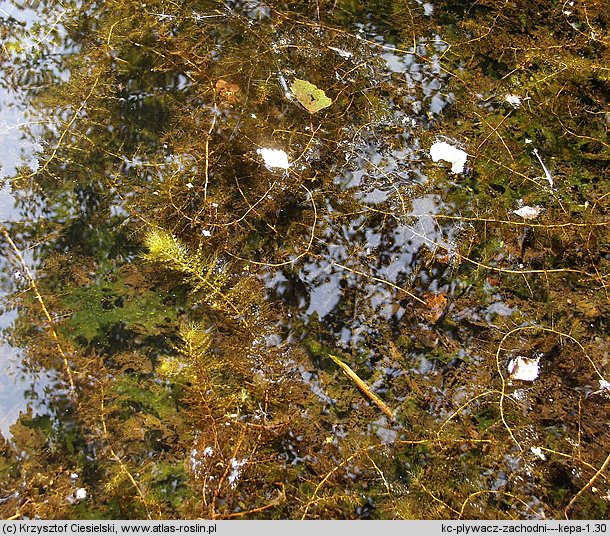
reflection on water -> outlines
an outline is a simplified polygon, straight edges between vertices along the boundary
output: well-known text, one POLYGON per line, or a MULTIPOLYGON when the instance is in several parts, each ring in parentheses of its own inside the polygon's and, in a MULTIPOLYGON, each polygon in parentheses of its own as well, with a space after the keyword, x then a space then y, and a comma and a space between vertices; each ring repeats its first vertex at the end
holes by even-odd
MULTIPOLYGON (((24 369, 23 365, 24 357, 23 351, 3 342, 0 338, 0 364, 2 371, 0 378, 0 411, 2 416, 0 420, 0 433, 9 440, 12 436, 10 428, 17 420, 21 413, 26 413, 31 410, 33 416, 45 414, 48 409, 48 396, 52 395, 58 380, 57 374, 53 371, 44 371, 36 372, 24 369)), ((8 316, 4 314, 3 319, 8 316)))
MULTIPOLYGON (((2 149, 0 156, 0 226, 37 217, 32 209, 39 201, 34 200, 30 192, 13 188, 11 180, 23 166, 35 171, 38 167, 37 153, 43 148, 37 134, 43 131, 37 126, 49 118, 37 119, 28 103, 27 88, 29 81, 23 77, 18 85, 15 80, 27 73, 20 73, 19 61, 12 65, 5 64, 0 74, 0 145, 2 149)), ((7 335, 18 314, 10 297, 19 289, 23 290, 26 280, 16 259, 4 250, 0 262, 0 360, 0 368, 3 372, 0 377, 0 432, 7 438, 12 437, 9 429, 21 412, 31 409, 34 415, 45 410, 48 388, 57 381, 57 374, 51 370, 31 370, 24 359, 24 350, 10 345, 7 335)), ((43 21, 35 10, 19 7, 12 2, 4 1, 0 3, 0 17, 25 32, 26 37, 15 41, 23 50, 23 56, 35 54, 40 50, 33 31, 34 25, 43 21)), ((26 260, 33 271, 33 251, 23 253, 26 260)))
MULTIPOLYGON (((390 93, 374 118, 364 125, 345 126, 342 133, 351 143, 341 147, 340 165, 333 181, 338 188, 337 199, 347 199, 341 191, 348 195, 352 205, 329 199, 323 201, 325 215, 316 223, 316 254, 302 263, 295 277, 287 269, 270 273, 266 283, 284 300, 297 306, 304 323, 310 318, 327 320, 341 348, 365 348, 364 340, 380 330, 380 323, 400 321, 405 311, 400 304, 402 287, 412 287, 417 273, 416 259, 421 248, 453 250, 453 224, 439 225, 433 216, 447 210, 440 196, 430 194, 419 197, 414 193, 427 183, 427 153, 416 133, 418 127, 432 128, 442 110, 454 99, 444 88, 445 75, 441 72, 438 55, 447 48, 439 36, 430 41, 421 37, 415 53, 398 51, 370 27, 361 27, 358 36, 365 43, 347 58, 355 65, 368 60, 369 75, 378 85, 386 84, 399 89, 390 93), (381 52, 382 61, 371 61, 369 53, 381 52)), ((421 294, 429 288, 436 291, 435 283, 422 281, 421 294)))

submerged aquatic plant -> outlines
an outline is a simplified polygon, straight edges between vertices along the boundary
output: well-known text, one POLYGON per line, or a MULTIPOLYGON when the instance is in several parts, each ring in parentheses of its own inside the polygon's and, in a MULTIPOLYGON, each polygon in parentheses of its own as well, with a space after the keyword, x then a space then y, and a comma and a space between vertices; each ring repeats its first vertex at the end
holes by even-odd
POLYGON ((176 381, 179 376, 196 381, 196 374, 193 369, 197 365, 203 365, 204 369, 210 363, 209 354, 210 347, 212 343, 212 336, 210 330, 205 330, 201 324, 193 322, 188 322, 180 327, 178 334, 180 340, 180 344, 171 345, 178 355, 168 355, 163 357, 158 364, 156 370, 159 375, 172 381, 176 381))
POLYGON ((147 232, 144 239, 144 243, 148 251, 143 254, 143 258, 148 261, 160 264, 165 268, 182 274, 186 282, 192 285, 194 294, 201 292, 200 300, 213 308, 234 314, 244 322, 246 322, 244 315, 238 308, 230 294, 223 291, 227 281, 227 273, 219 267, 217 257, 204 255, 201 246, 194 251, 190 249, 168 231, 157 229, 152 229, 147 232))
POLYGON ((186 357, 193 361, 202 359, 206 356, 211 344, 212 339, 209 330, 204 329, 202 325, 194 322, 189 322, 180 327, 179 333, 183 346, 179 347, 178 351, 186 357))

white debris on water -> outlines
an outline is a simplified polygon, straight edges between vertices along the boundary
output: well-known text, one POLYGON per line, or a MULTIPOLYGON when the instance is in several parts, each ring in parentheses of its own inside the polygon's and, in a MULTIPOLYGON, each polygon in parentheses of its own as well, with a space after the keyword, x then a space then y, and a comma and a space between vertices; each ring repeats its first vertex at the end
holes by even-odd
POLYGON ((195 448, 191 450, 190 457, 190 467, 193 472, 197 473, 201 467, 203 463, 202 457, 210 457, 214 453, 214 449, 208 446, 204 450, 200 452, 195 448))
POLYGON ((328 46, 329 49, 334 51, 335 52, 340 56, 343 58, 348 59, 352 57, 353 55, 351 52, 331 46, 328 46))
POLYGON ((510 379, 517 380, 532 382, 538 378, 540 371, 539 363, 540 359, 539 357, 535 358, 527 358, 522 356, 518 356, 510 361, 507 368, 510 375, 510 379))
POLYGON ((516 210, 512 211, 515 214, 525 219, 529 220, 537 218, 542 212, 543 208, 539 206, 524 206, 516 210))
POLYGON ((600 385, 600 390, 603 390, 610 391, 610 382, 609 382, 605 380, 601 380, 599 381, 600 385))
POLYGON ((193 449, 191 450, 190 459, 190 467, 193 472, 197 472, 198 469, 202 462, 199 459, 198 454, 199 454, 197 449, 193 449))
POLYGON ((66 499, 69 504, 74 504, 78 502, 87 498, 87 490, 84 488, 77 488, 74 492, 73 494, 69 495, 66 499))
POLYGON ((549 183, 551 189, 554 189, 554 180, 552 175, 547 167, 544 163, 537 149, 533 147, 533 152, 534 154, 537 158, 540 164, 544 171, 545 175, 545 177, 549 183))
POLYGON ((445 142, 435 142, 430 149, 430 156, 434 162, 438 162, 440 160, 450 162, 452 165, 451 169, 453 173, 463 173, 466 162, 468 156, 466 152, 451 145, 445 142))
POLYGON ((546 460, 546 456, 545 455, 540 447, 531 447, 531 449, 530 449, 533 454, 539 458, 544 461, 546 460))
POLYGON ((230 462, 231 466, 231 472, 228 477, 228 481, 232 488, 234 488, 240 476, 240 472, 241 467, 247 463, 247 458, 241 459, 243 460, 239 460, 232 458, 230 462))
POLYGON ((512 398, 521 402, 525 402, 528 398, 527 394, 527 390, 523 389, 515 389, 511 394, 512 398))
POLYGON ((266 166, 270 168, 277 168, 286 169, 290 166, 287 154, 284 150, 265 148, 261 148, 257 149, 257 153, 261 156, 266 166))
POLYGON ((522 98, 517 95, 512 94, 509 94, 505 95, 504 100, 509 104, 515 108, 516 108, 520 107, 521 103, 521 99, 522 98))

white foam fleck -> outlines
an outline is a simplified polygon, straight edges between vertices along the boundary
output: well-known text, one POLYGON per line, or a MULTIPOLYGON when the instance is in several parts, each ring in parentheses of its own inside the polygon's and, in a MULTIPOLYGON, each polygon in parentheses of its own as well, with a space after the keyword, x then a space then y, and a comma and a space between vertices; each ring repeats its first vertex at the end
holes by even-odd
POLYGON ((543 461, 546 460, 546 457, 542 451, 543 450, 539 447, 531 447, 531 452, 543 461))
POLYGON ((513 211, 513 213, 525 219, 531 220, 536 218, 540 215, 543 210, 540 206, 525 206, 513 211))
POLYGON ((509 94, 505 95, 504 100, 509 104, 515 108, 516 108, 520 107, 521 103, 521 99, 522 98, 517 95, 512 94, 509 94))
POLYGON ((290 166, 287 154, 284 150, 265 148, 261 148, 257 149, 257 153, 261 156, 266 166, 270 168, 277 168, 286 169, 290 166))
POLYGON ((440 159, 451 163, 452 165, 451 169, 453 173, 463 173, 466 162, 468 156, 466 152, 451 145, 445 142, 435 142, 430 149, 430 156, 434 162, 438 162, 440 159))

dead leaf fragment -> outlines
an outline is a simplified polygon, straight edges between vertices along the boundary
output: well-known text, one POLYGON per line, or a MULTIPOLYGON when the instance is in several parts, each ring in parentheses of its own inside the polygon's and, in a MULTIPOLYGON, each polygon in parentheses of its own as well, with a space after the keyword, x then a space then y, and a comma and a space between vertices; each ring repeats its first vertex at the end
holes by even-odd
POLYGON ((236 103, 239 99, 240 88, 238 84, 230 83, 220 78, 216 83, 214 89, 220 99, 230 104, 236 103))
POLYGON ((295 79, 290 89, 298 101, 308 112, 312 114, 330 106, 332 104, 332 100, 328 98, 324 91, 307 81, 299 79, 295 79))
POLYGON ((433 292, 426 292, 423 297, 427 305, 427 309, 421 314, 425 319, 432 323, 436 323, 444 313, 447 304, 446 293, 441 293, 437 294, 433 292))

